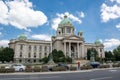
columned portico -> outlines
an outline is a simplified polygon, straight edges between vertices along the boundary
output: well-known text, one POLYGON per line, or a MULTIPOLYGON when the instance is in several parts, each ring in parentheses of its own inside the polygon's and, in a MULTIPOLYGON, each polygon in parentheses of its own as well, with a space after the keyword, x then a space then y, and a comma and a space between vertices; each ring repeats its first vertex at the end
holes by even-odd
POLYGON ((67 41, 69 40, 67 40, 63 41, 64 46, 63 44, 64 50, 65 57, 66 56, 73 57, 71 56, 73 52, 73 56, 75 59, 79 59, 83 57, 84 52, 83 48, 84 50, 84 46, 81 41, 76 41, 76 42, 71 40, 67 41))

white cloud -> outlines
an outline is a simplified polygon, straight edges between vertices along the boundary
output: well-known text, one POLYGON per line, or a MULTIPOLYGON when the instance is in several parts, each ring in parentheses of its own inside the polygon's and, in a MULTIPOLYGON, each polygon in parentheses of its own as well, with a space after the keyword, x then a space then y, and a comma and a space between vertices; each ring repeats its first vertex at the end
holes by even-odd
POLYGON ((120 30, 120 22, 117 26, 116 24, 116 28, 119 28, 120 30))
POLYGON ((120 3, 120 0, 110 0, 111 2, 115 2, 120 3))
POLYGON ((0 13, 2 13, 2 15, 0 15, 0 22, 1 24, 5 24, 7 25, 9 24, 19 29, 22 29, 30 31, 31 30, 27 28, 32 27, 37 27, 42 25, 46 23, 47 22, 47 18, 45 14, 41 11, 37 11, 33 9, 33 5, 30 1, 29 3, 29 0, 14 0, 12 1, 5 1, 7 2, 0 1, 0 6, 1 10, 0 8, 0 13))
POLYGON ((49 40, 50 41, 51 40, 51 36, 50 35, 42 34, 35 34, 31 36, 33 39, 37 39, 44 40, 49 40))
POLYGON ((70 18, 68 19, 70 19, 74 22, 78 22, 76 23, 81 24, 82 22, 80 18, 78 17, 79 15, 82 19, 84 17, 84 13, 82 12, 77 16, 75 16, 72 14, 68 12, 64 12, 66 13, 60 13, 62 14, 58 13, 56 14, 56 18, 52 19, 52 25, 51 25, 53 29, 57 30, 58 25, 63 18, 65 14, 66 15, 70 18))
POLYGON ((105 47, 105 49, 113 49, 119 45, 120 45, 120 40, 119 39, 115 39, 114 38, 110 39, 105 39, 105 41, 103 43, 105 47))
POLYGON ((103 22, 108 22, 110 20, 114 20, 115 19, 120 18, 120 6, 119 6, 116 4, 112 6, 108 6, 107 4, 103 3, 101 7, 101 17, 103 22))
POLYGON ((0 32, 0 37, 2 34, 2 32, 0 32))
POLYGON ((9 40, 0 40, 0 46, 7 47, 8 47, 9 40))
POLYGON ((78 12, 79 17, 84 18, 85 16, 86 15, 82 12, 78 12))
POLYGON ((3 1, 0 1, 0 13, 3 13, 1 14, 0 15, 0 23, 3 24, 7 25, 8 23, 8 17, 7 12, 8 14, 8 9, 6 5, 3 1))

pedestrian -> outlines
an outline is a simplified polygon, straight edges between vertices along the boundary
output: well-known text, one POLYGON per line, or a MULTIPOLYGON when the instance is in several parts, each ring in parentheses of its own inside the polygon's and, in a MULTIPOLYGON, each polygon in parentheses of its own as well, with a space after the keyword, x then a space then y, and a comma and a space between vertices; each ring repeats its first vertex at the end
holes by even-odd
POLYGON ((80 70, 80 62, 78 62, 78 70, 80 70))

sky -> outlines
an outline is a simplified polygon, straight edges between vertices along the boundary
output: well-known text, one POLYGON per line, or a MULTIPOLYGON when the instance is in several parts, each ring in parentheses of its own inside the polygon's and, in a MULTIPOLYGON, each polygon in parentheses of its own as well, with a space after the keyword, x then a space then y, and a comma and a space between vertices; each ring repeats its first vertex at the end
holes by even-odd
POLYGON ((75 28, 75 33, 77 36, 78 31, 82 31, 86 43, 93 43, 97 40, 99 40, 104 44, 105 48, 105 50, 112 50, 118 46, 119 44, 120 46, 120 0, 0 0, 0 46, 2 46, 6 47, 11 39, 15 39, 19 37, 22 34, 26 35, 28 39, 39 40, 50 40, 51 35, 56 35, 56 30, 58 26, 58 25, 65 15, 69 16, 68 17, 72 22, 75 28))

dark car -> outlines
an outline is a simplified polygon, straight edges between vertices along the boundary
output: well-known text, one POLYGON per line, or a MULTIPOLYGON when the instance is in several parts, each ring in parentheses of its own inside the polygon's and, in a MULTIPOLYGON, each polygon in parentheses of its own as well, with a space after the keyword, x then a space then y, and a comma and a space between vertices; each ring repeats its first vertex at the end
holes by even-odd
POLYGON ((68 70, 69 70, 69 66, 67 64, 63 63, 58 63, 56 67, 58 67, 62 66, 66 68, 68 70))
POLYGON ((96 68, 100 66, 100 63, 98 62, 90 62, 89 64, 94 68, 96 68))

